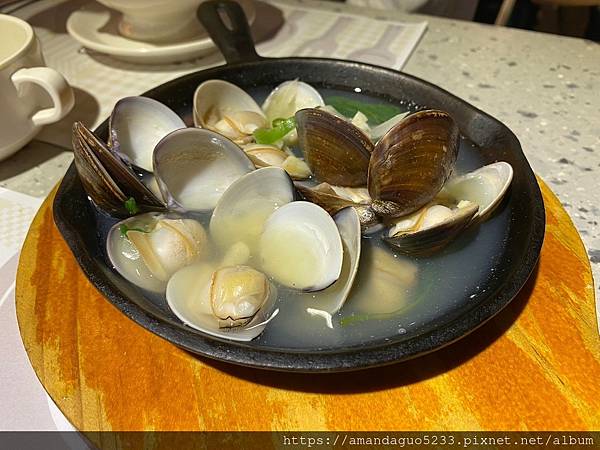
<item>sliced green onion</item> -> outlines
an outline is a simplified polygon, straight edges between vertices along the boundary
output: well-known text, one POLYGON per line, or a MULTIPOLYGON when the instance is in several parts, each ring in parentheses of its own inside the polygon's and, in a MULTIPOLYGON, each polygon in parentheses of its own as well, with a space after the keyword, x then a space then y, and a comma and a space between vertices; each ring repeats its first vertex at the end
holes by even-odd
POLYGON ((140 210, 137 204, 135 198, 131 197, 123 203, 126 209, 130 215, 134 215, 140 212, 140 210))
POLYGON ((131 227, 129 227, 125 224, 120 224, 119 229, 121 236, 126 237, 127 237, 127 233, 131 231, 136 231, 144 233, 148 233, 150 232, 141 228, 131 227))
POLYGON ((281 118, 273 120, 273 128, 262 128, 255 130, 253 134, 255 139, 258 144, 273 144, 282 139, 290 132, 294 130, 296 126, 296 122, 294 116, 286 119, 281 118))

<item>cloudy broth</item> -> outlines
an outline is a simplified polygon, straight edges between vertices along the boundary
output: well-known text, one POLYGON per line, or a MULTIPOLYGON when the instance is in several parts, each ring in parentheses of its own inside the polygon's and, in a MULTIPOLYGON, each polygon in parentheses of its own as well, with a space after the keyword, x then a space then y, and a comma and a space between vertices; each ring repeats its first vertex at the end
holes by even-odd
MULTIPOLYGON (((308 309, 319 310, 326 298, 335 294, 343 280, 321 292, 300 292, 275 283, 278 291, 276 307, 280 310, 261 335, 248 344, 253 346, 313 350, 366 345, 378 341, 396 341, 409 338, 427 331, 456 312, 475 305, 482 292, 480 288, 490 276, 497 258, 502 254, 509 229, 509 214, 506 207, 500 206, 495 214, 485 222, 467 230, 443 250, 429 257, 410 257, 396 252, 381 240, 383 231, 361 238, 362 249, 358 273, 348 299, 340 311, 333 316, 330 324, 321 315, 309 314, 308 309)), ((462 136, 455 173, 460 174, 473 170, 486 164, 477 146, 462 136)), ((326 100, 330 96, 344 96, 365 102, 383 103, 381 99, 329 89, 318 89, 326 100)), ((164 295, 144 292, 145 297, 165 312, 169 312, 164 295)), ((188 217, 196 219, 208 229, 210 214, 187 214, 188 217)), ((260 104, 270 89, 248 90, 260 104)), ((255 250, 246 264, 260 269, 255 250)), ((104 218, 100 239, 106 240, 107 223, 104 218)), ((218 261, 223 255, 221 250, 216 250, 212 257, 218 261)), ((413 109, 415 105, 395 105, 402 108, 413 109)))

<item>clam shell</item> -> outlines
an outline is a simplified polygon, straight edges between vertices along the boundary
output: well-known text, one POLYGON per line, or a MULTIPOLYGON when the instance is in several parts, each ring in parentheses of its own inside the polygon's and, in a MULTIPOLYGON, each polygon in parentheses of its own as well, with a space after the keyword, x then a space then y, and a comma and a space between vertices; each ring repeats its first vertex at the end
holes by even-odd
POLYGON ((296 113, 296 117, 298 137, 300 147, 304 153, 306 161, 314 174, 320 181, 339 186, 366 186, 370 155, 373 145, 369 138, 359 129, 345 120, 328 113, 320 109, 304 109, 296 113))
POLYGON ((92 200, 99 208, 116 217, 124 217, 130 215, 123 203, 130 198, 134 198, 138 206, 143 210, 160 210, 164 208, 163 202, 154 195, 124 163, 112 153, 100 139, 80 122, 74 122, 72 140, 75 164, 84 188, 86 192, 92 200))
POLYGON ((391 313, 397 317, 413 305, 415 297, 409 293, 419 284, 419 269, 413 258, 394 254, 384 247, 371 245, 363 247, 361 257, 361 268, 356 279, 352 297, 348 305, 352 310, 376 318, 379 314, 382 318, 389 318, 391 313), (377 293, 376 299, 366 293, 377 293))
POLYGON ((291 80, 282 83, 273 90, 267 97, 262 106, 262 108, 270 124, 274 120, 280 118, 288 118, 292 116, 299 110, 307 108, 312 108, 324 105, 323 98, 315 88, 304 82, 297 80, 291 80))
POLYGON ((242 146, 242 148, 252 161, 257 168, 268 167, 272 166, 281 167, 289 155, 285 151, 274 145, 262 144, 249 144, 242 146))
POLYGON ((398 217, 412 213, 431 201, 441 189, 452 173, 458 152, 459 140, 459 130, 453 119, 445 112, 434 110, 425 110, 408 116, 396 125, 381 138, 375 147, 369 163, 368 188, 373 201, 372 207, 376 213, 384 217, 398 217))
POLYGON ((166 288, 166 298, 169 307, 182 322, 191 327, 212 336, 237 341, 250 341, 258 336, 264 329, 269 321, 277 315, 278 309, 274 308, 277 297, 277 289, 271 285, 269 291, 269 297, 258 312, 249 323, 242 327, 224 328, 219 327, 219 319, 214 316, 210 301, 210 284, 213 272, 220 267, 207 263, 199 263, 184 268, 174 274, 169 281, 166 288))
MULTIPOLYGON (((257 127, 264 127, 268 125, 266 118, 260 107, 249 94, 237 86, 224 80, 213 79, 205 81, 199 85, 194 94, 193 101, 193 119, 196 126, 217 131, 215 124, 226 116, 230 117, 229 123, 231 128, 227 134, 230 139, 244 141, 244 135, 250 135, 257 127), (245 121, 250 122, 245 125, 245 121)), ((220 130, 222 134, 225 130, 220 130)))
POLYGON ((293 155, 273 145, 255 143, 242 146, 242 148, 252 161, 257 168, 268 167, 281 167, 294 179, 306 179, 310 177, 311 173, 305 162, 293 155))
POLYGON ((218 202, 212 214, 209 227, 212 238, 222 248, 229 248, 240 241, 250 249, 251 253, 256 253, 256 247, 263 229, 264 224, 269 216, 280 207, 294 200, 295 194, 293 185, 291 180, 284 170, 274 167, 258 169, 245 175, 236 181, 227 189, 218 202))
POLYGON ((172 132, 161 140, 157 145, 154 152, 154 171, 161 192, 170 208, 192 211, 211 211, 223 193, 235 180, 254 170, 254 165, 244 152, 233 142, 213 131, 195 128, 186 128, 172 132))
POLYGON ((338 229, 343 243, 344 255, 341 274, 338 280, 332 285, 326 289, 318 293, 314 302, 314 307, 309 309, 322 311, 330 315, 334 314, 342 308, 348 297, 352 288, 358 270, 361 251, 361 229, 358 214, 354 208, 347 208, 342 210, 335 215, 334 220, 338 229))
MULTIPOLYGON (((478 205, 469 201, 468 204, 453 210, 451 216, 447 219, 435 225, 428 228, 405 232, 395 236, 384 236, 385 241, 397 250, 403 253, 413 255, 428 255, 439 251, 451 242, 469 225, 479 209, 478 205)), ((424 210, 416 214, 420 216, 416 222, 420 221, 428 206, 422 209, 424 210)))
POLYGON ((379 219, 371 208, 369 203, 354 201, 343 197, 336 192, 334 188, 327 183, 322 183, 316 186, 311 186, 300 183, 295 183, 295 187, 305 199, 320 206, 333 216, 342 210, 348 207, 352 207, 358 215, 363 234, 369 233, 371 228, 375 226, 379 223, 379 219))
POLYGON ((165 136, 174 130, 187 127, 182 119, 168 107, 158 101, 145 97, 138 96, 134 97, 125 97, 117 102, 109 119, 109 147, 128 163, 149 172, 153 171, 153 151, 157 143, 165 136))
POLYGON ((505 162, 498 162, 482 167, 472 172, 450 179, 444 187, 443 193, 451 196, 458 201, 463 200, 473 201, 479 205, 479 211, 475 217, 478 221, 484 220, 492 214, 495 209, 500 203, 507 191, 511 183, 513 176, 513 170, 511 165, 505 162))
POLYGON ((343 258, 343 249, 340 234, 334 221, 326 211, 313 203, 298 201, 284 205, 271 214, 265 223, 260 240, 260 260, 263 271, 280 283, 288 287, 305 291, 319 291, 333 284, 340 276, 343 258))
POLYGON ((206 234, 202 226, 194 220, 179 217, 172 214, 168 216, 158 213, 148 213, 132 217, 119 222, 112 227, 107 234, 106 247, 107 255, 112 265, 119 274, 132 283, 147 290, 155 292, 164 292, 169 276, 184 264, 192 264, 195 260, 206 257, 207 251, 206 234), (139 232, 138 239, 133 239, 133 235, 126 237, 121 235, 121 226, 125 225, 132 229, 131 234, 135 233, 134 229, 146 229, 155 225, 160 219, 168 219, 167 233, 157 235, 149 240, 139 239, 147 236, 139 232), (161 266, 158 271, 152 270, 152 266, 157 263, 161 266), (152 246, 158 246, 158 254, 150 254, 157 248, 152 246))

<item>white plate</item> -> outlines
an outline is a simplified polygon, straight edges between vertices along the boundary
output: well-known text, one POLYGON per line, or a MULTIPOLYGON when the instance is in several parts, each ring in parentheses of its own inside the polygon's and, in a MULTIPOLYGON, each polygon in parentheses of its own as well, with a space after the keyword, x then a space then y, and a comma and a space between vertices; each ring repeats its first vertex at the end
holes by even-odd
MULTIPOLYGON (((165 64, 193 59, 211 53, 216 50, 216 46, 199 23, 197 38, 175 43, 150 43, 133 40, 119 34, 117 25, 120 18, 120 13, 93 2, 72 13, 67 20, 67 30, 72 37, 89 49, 109 55, 117 59, 125 61, 146 64, 165 64)), ((243 8, 251 24, 255 18, 255 8, 251 0, 237 0, 243 8)))

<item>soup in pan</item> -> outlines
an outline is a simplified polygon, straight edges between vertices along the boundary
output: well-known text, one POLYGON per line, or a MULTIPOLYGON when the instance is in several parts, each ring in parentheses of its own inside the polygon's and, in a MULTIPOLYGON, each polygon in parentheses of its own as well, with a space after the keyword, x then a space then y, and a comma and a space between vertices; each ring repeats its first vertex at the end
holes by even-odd
POLYGON ((509 223, 508 213, 499 205, 512 180, 512 167, 502 160, 485 166, 476 146, 461 135, 453 119, 444 111, 425 109, 413 104, 389 104, 362 94, 315 88, 298 80, 287 81, 270 92, 258 89, 247 92, 223 80, 208 80, 200 85, 193 96, 193 128, 162 103, 143 97, 127 97, 117 103, 110 118, 108 143, 103 142, 80 122, 74 125, 73 138, 76 166, 87 194, 96 208, 101 238, 109 264, 161 309, 168 310, 189 327, 212 336, 279 348, 325 349, 334 346, 354 346, 399 335, 409 337, 428 329, 428 324, 456 307, 449 299, 466 299, 463 309, 475 302, 505 244, 509 223))

